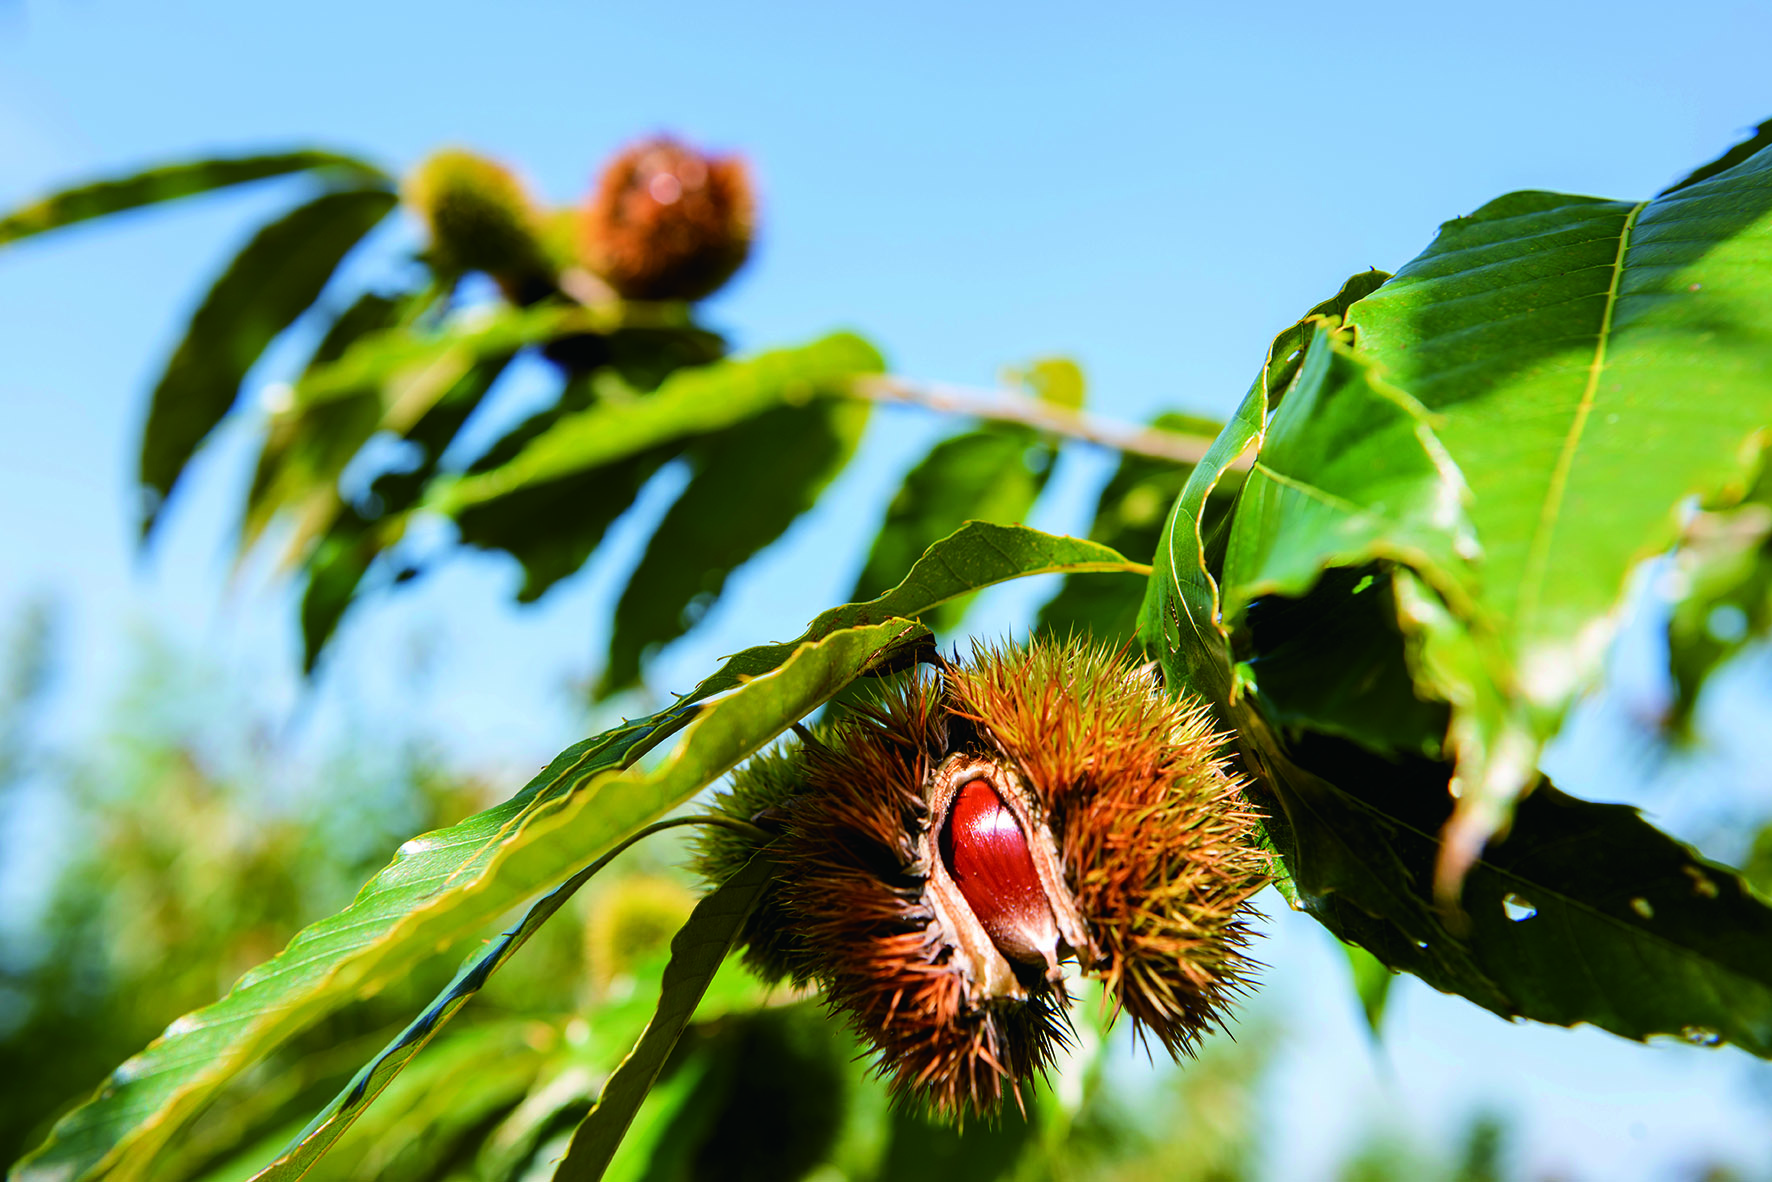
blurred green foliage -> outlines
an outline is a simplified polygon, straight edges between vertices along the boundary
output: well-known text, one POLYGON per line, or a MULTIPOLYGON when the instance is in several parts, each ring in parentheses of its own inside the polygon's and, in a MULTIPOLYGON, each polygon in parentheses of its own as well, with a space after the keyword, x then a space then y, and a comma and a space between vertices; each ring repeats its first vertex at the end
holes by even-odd
MULTIPOLYGON (((444 824, 484 804, 485 788, 472 777, 445 769, 421 742, 341 738, 319 758, 299 758, 247 709, 214 710, 217 700, 250 700, 163 646, 147 645, 100 738, 63 752, 34 747, 25 727, 54 677, 52 611, 38 606, 12 627, 0 678, 9 763, 64 806, 66 835, 58 872, 33 921, 12 931, 0 951, 0 1153, 14 1159, 107 1070, 281 946, 303 921, 338 908, 408 832, 444 824)), ((1250 1182, 1275 1175, 1268 1149, 1288 1118, 1266 1101, 1282 1033, 1267 1010, 1181 1067, 1150 1065, 1121 1030, 1104 1030, 1099 996, 1089 988, 1076 1001, 1077 1043, 1021 1114, 959 1131, 894 1108, 848 1032, 811 997, 766 989, 729 960, 675 1051, 606 1176, 650 1182, 731 1180, 1043 1182, 1250 1182)), ((674 835, 637 848, 539 933, 457 1021, 379 1099, 309 1176, 483 1182, 544 1179, 606 1079, 650 1017, 669 942, 696 900, 674 835)), ((442 959, 311 1029, 250 1071, 155 1163, 154 1180, 248 1178, 450 975, 442 959)), ((1346 1182, 1493 1182, 1512 1177, 1506 1124, 1483 1114, 1453 1147, 1423 1145, 1404 1130, 1376 1123, 1332 1174, 1346 1182)))
MULTIPOLYGON (((7 767, 31 768, 32 788, 64 818, 59 864, 35 915, 13 925, 0 949, 0 1156, 10 1161, 46 1131, 50 1119, 178 1015, 213 998, 243 972, 275 952, 306 918, 340 907, 403 834, 471 811, 482 794, 474 783, 445 775, 419 751, 391 752, 347 744, 315 768, 312 790, 279 804, 270 795, 285 757, 270 734, 238 714, 212 710, 220 687, 205 686, 166 651, 148 648, 103 737, 70 752, 45 751, 18 736, 18 720, 31 716, 50 669, 39 613, 20 626, 4 677, 10 692, 0 711, 0 735, 8 735, 7 767)), ((341 1017, 292 1054, 350 1055, 349 1046, 393 1019, 426 985, 418 979, 341 1017)), ((347 1074, 353 1065, 342 1059, 333 1070, 347 1074)))

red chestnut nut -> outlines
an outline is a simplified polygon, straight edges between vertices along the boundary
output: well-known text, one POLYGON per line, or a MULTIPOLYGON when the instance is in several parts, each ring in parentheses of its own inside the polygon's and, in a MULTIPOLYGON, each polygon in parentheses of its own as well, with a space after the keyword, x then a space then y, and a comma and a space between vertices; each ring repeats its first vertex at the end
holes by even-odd
POLYGON ((953 800, 948 819, 949 868, 956 885, 996 947, 1007 957, 1023 963, 1046 966, 1051 974, 1057 973, 1059 934, 1053 912, 1041 883, 1020 822, 985 779, 973 779, 962 787, 953 800))

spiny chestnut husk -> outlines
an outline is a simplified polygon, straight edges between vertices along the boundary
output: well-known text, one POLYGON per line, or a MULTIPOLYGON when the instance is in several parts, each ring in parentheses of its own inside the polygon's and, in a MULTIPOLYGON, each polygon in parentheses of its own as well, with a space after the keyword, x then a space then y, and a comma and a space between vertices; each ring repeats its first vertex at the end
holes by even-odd
POLYGON ((553 289, 553 268, 541 240, 538 214, 518 178, 501 164, 464 149, 445 149, 430 156, 409 175, 404 186, 405 199, 424 221, 430 235, 432 259, 443 271, 480 271, 491 275, 512 300, 527 303, 553 289))
POLYGON ((748 172, 741 157, 710 157, 670 137, 657 137, 626 148, 607 165, 583 213, 580 233, 585 265, 624 298, 643 300, 696 300, 713 293, 730 278, 748 257, 754 228, 755 200, 748 172))
POLYGON ((1151 674, 1114 649, 1042 641, 1026 647, 975 648, 971 662, 916 675, 740 771, 719 806, 775 835, 766 845, 726 830, 710 830, 700 850, 704 874, 720 881, 755 855, 769 859, 777 875, 743 934, 749 963, 766 977, 816 982, 874 1050, 897 1092, 943 1114, 990 1113, 1048 1064, 1069 1033, 1061 960, 1105 981, 1116 1008, 1175 1055, 1189 1053, 1249 984, 1250 897, 1270 880, 1271 856, 1260 841, 1259 820, 1227 766, 1203 705, 1165 696, 1151 674))

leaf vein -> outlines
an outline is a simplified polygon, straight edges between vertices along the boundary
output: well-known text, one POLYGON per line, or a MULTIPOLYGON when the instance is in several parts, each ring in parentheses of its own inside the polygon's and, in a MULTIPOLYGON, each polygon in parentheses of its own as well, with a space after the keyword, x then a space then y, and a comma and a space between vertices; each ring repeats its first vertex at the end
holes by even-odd
POLYGON ((1632 208, 1621 230, 1601 322, 1582 397, 1576 409, 1551 478, 1529 548, 1520 590, 1518 616, 1523 631, 1537 612, 1551 553, 1551 545, 1566 496, 1570 473, 1595 401, 1601 375, 1605 367, 1622 277, 1635 223, 1648 202, 1644 201, 1632 208))

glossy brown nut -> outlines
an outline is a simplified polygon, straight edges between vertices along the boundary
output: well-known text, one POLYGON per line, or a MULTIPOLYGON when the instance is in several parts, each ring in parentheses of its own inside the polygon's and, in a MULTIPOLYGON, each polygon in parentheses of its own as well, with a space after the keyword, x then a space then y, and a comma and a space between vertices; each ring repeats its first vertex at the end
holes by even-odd
POLYGON ((1015 815, 986 780, 976 778, 963 786, 955 798, 948 817, 949 867, 955 883, 993 943, 1006 956, 1019 962, 1056 968, 1059 937, 1053 913, 1034 866, 1027 840, 1015 815))

